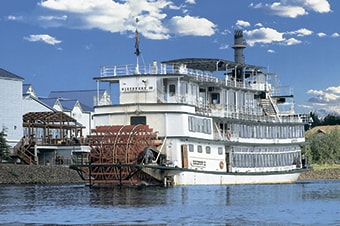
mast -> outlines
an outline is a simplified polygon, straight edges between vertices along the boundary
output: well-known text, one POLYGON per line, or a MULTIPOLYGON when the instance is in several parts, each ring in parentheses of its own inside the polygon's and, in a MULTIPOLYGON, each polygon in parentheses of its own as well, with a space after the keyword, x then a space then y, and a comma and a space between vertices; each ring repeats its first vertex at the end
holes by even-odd
POLYGON ((137 27, 139 20, 140 19, 136 18, 136 22, 135 39, 135 47, 136 63, 135 74, 140 74, 139 67, 139 56, 141 53, 139 47, 140 42, 139 37, 139 35, 137 27))

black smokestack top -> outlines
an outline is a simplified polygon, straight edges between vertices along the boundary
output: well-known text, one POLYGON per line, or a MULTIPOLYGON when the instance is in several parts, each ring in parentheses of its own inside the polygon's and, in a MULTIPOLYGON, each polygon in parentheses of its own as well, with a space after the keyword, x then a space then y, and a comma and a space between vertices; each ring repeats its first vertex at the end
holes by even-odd
POLYGON ((241 30, 235 30, 234 33, 234 44, 232 47, 234 50, 234 61, 237 63, 241 64, 245 64, 245 59, 243 53, 243 49, 246 48, 246 42, 243 37, 243 31, 241 30))

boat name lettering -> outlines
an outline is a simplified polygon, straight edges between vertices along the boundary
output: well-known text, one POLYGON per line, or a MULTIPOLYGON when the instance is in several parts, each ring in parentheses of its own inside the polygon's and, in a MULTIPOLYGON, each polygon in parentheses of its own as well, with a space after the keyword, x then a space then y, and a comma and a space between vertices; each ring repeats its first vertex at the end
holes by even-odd
POLYGON ((131 87, 123 87, 121 88, 121 92, 146 92, 153 91, 154 89, 154 87, 152 86, 133 86, 131 87))
POLYGON ((192 166, 203 167, 207 166, 206 165, 206 161, 193 160, 192 162, 192 166))

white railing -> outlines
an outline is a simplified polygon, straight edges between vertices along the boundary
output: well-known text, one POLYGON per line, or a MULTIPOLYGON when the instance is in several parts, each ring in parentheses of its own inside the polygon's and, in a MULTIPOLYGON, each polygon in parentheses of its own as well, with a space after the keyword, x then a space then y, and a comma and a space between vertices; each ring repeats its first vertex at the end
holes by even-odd
POLYGON ((144 65, 137 65, 131 64, 111 66, 105 66, 101 68, 100 75, 101 77, 122 76, 153 74, 159 74, 163 75, 168 74, 179 74, 177 75, 185 74, 192 77, 197 81, 202 82, 208 82, 212 83, 231 87, 244 88, 258 90, 261 86, 255 86, 245 82, 241 82, 234 80, 227 80, 216 78, 213 73, 209 72, 191 69, 183 67, 175 67, 174 65, 162 64, 156 64, 152 64, 144 65))

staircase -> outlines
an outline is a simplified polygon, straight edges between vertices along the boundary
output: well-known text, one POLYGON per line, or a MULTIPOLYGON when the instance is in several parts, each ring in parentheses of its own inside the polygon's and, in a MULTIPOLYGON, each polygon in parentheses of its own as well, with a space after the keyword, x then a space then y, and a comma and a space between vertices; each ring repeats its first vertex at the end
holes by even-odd
POLYGON ((12 156, 12 158, 18 158, 24 163, 28 165, 38 165, 37 156, 35 156, 34 151, 34 141, 33 143, 31 139, 25 139, 25 137, 23 137, 14 148, 14 152, 12 156))
POLYGON ((274 107, 271 103, 269 99, 261 99, 260 102, 261 105, 265 114, 269 116, 277 115, 276 114, 276 112, 274 107))

